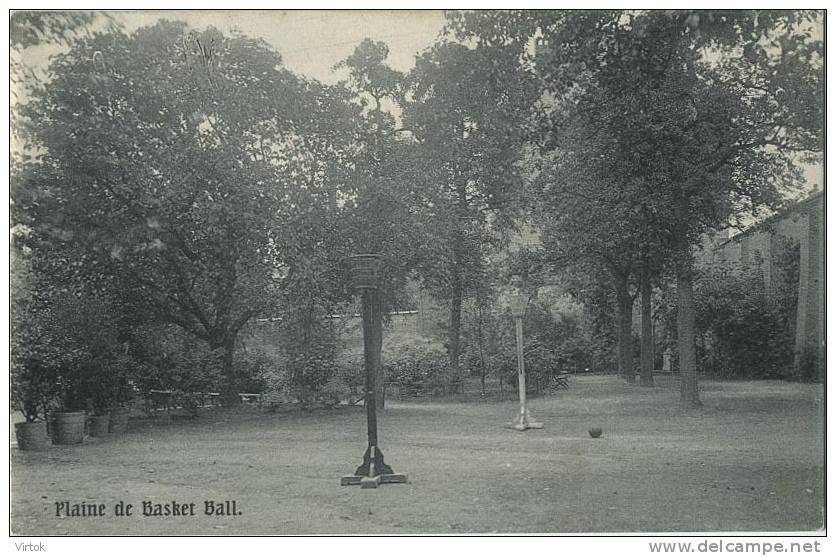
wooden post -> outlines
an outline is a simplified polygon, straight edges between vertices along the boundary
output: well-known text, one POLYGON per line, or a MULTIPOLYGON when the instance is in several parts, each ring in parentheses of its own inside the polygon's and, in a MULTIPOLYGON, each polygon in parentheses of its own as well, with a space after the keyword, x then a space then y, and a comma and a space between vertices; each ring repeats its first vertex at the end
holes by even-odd
POLYGON ((524 420, 526 412, 526 399, 527 398, 523 345, 523 338, 522 317, 515 318, 516 338, 517 363, 518 369, 518 379, 520 406, 520 418, 524 420))
MULTIPOLYGON (((378 280, 379 265, 375 272, 362 274, 363 280, 358 283, 355 276, 355 287, 361 295, 361 309, 364 353, 365 383, 365 397, 368 445, 363 457, 363 461, 353 475, 341 477, 341 485, 359 485, 363 488, 377 488, 379 484, 392 483, 407 483, 407 476, 394 473, 391 467, 385 463, 383 454, 379 448, 377 421, 376 390, 378 374, 381 366, 382 332, 382 316, 378 280)), ((380 261, 378 255, 359 255, 354 258, 367 263, 369 259, 380 261)))
POLYGON ((515 316, 516 342, 517 359, 518 373, 518 381, 520 405, 520 410, 518 416, 506 427, 522 431, 529 429, 543 429, 543 423, 534 421, 527 408, 527 399, 525 370, 523 345, 523 329, 521 316, 515 316))
POLYGON ((362 291, 362 323, 364 343, 364 365, 366 375, 365 379, 368 444, 369 448, 378 447, 376 408, 376 380, 381 360, 381 356, 376 339, 382 334, 381 321, 378 314, 377 291, 367 289, 362 291))

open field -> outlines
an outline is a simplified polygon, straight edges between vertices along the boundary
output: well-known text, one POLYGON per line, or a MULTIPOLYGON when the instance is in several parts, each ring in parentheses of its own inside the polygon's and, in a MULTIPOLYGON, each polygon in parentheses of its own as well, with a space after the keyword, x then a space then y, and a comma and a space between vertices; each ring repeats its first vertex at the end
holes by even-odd
POLYGON ((627 385, 610 376, 574 376, 571 389, 531 401, 533 415, 546 423, 545 429, 522 433, 502 428, 517 410, 516 402, 391 402, 380 420, 381 447, 396 472, 409 474, 410 483, 369 490, 339 486, 339 476, 350 474, 360 462, 365 445, 365 417, 362 407, 306 413, 263 413, 254 408, 207 411, 197 420, 139 424, 127 436, 86 440, 84 445, 30 453, 12 450, 12 532, 21 535, 82 534, 370 534, 531 532, 806 531, 823 526, 823 386, 774 382, 703 382, 704 409, 688 412, 678 408, 678 389, 671 379, 651 391, 627 385), (56 501, 105 503, 110 514, 116 502, 195 502, 196 516, 158 517, 120 517, 56 517, 56 501), (203 516, 203 500, 236 500, 240 516, 203 516), (590 439, 586 430, 596 424, 605 430, 601 439, 590 439))

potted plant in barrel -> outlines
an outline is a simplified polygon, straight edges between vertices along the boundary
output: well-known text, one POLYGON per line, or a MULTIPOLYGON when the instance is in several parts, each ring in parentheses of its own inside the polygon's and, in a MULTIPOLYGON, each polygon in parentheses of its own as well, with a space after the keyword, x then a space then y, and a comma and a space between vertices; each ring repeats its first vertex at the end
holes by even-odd
POLYGON ((23 358, 13 356, 14 364, 12 368, 12 399, 16 408, 23 416, 25 421, 14 424, 18 448, 22 450, 38 450, 47 448, 49 444, 46 423, 46 415, 55 395, 55 383, 52 371, 46 364, 34 357, 23 358))
POLYGON ((110 417, 107 413, 111 403, 114 361, 118 352, 118 344, 116 340, 118 311, 113 302, 107 299, 67 295, 61 298, 56 313, 58 323, 67 339, 65 352, 67 363, 61 367, 58 381, 60 394, 60 411, 53 414, 53 442, 57 444, 75 444, 83 442, 84 428, 88 409, 91 414, 91 426, 90 431, 93 435, 106 433, 110 428, 110 417))
POLYGON ((110 433, 120 434, 126 432, 129 410, 124 404, 131 399, 132 390, 130 382, 131 371, 137 365, 126 352, 116 353, 114 349, 99 352, 93 356, 84 369, 82 379, 82 388, 87 401, 88 423, 88 432, 91 437, 97 437, 110 433))
POLYGON ((19 450, 32 450, 43 449, 49 446, 49 442, 46 418, 57 397, 56 385, 57 381, 56 369, 60 367, 63 351, 57 343, 49 325, 51 321, 48 311, 36 306, 23 296, 15 299, 11 305, 10 334, 10 348, 11 400, 14 406, 24 418, 24 422, 15 423, 15 431, 19 450))
POLYGON ((80 361, 74 365, 72 364, 64 366, 59 372, 57 384, 59 393, 58 400, 58 410, 52 413, 51 418, 53 444, 78 444, 83 442, 86 417, 87 398, 82 378, 88 371, 89 361, 80 361))
POLYGON ((77 396, 83 396, 86 402, 88 425, 87 433, 92 437, 99 437, 110 433, 121 434, 127 431, 130 408, 126 407, 127 402, 132 398, 133 390, 130 379, 138 364, 125 352, 115 354, 115 350, 99 351, 94 354, 81 366, 78 378, 80 386, 66 400, 67 407, 78 407, 77 396))

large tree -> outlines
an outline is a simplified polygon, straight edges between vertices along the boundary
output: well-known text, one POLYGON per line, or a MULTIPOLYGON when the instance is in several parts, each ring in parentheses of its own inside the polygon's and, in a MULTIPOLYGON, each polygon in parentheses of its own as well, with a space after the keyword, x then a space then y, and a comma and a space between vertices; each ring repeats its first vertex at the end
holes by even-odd
POLYGON ((612 135, 617 150, 612 154, 630 161, 630 176, 643 185, 639 194, 649 210, 646 219, 671 248, 677 286, 678 332, 682 403, 689 406, 699 405, 694 338, 693 251, 706 231, 724 226, 763 205, 776 206, 782 201, 782 193, 801 181, 798 163, 822 147, 822 48, 817 13, 788 11, 677 11, 512 12, 494 16, 479 13, 456 14, 450 20, 463 38, 486 37, 495 42, 497 36, 523 50, 533 39, 549 49, 549 59, 538 62, 544 77, 545 90, 561 103, 579 95, 578 89, 592 91, 598 98, 600 125, 612 135))
POLYGON ((609 124, 618 124, 620 105, 613 105, 599 89, 578 89, 550 107, 549 114, 552 125, 545 129, 542 138, 545 146, 535 164, 532 212, 540 226, 550 258, 556 263, 556 270, 564 272, 583 272, 608 276, 616 297, 615 303, 618 337, 618 368, 621 375, 630 382, 634 381, 632 324, 634 299, 641 294, 641 385, 652 386, 652 358, 653 344, 651 318, 652 288, 664 271, 666 259, 671 253, 656 225, 657 208, 646 195, 648 184, 637 172, 633 157, 620 148, 618 131, 609 124))
MULTIPOLYGON (((385 320, 388 311, 399 306, 408 276, 417 266, 422 244, 427 242, 421 231, 425 221, 416 192, 416 177, 433 173, 427 161, 419 156, 413 138, 398 126, 398 118, 403 102, 403 75, 387 65, 388 48, 385 43, 364 38, 350 56, 335 66, 348 71, 348 79, 341 83, 350 95, 355 115, 349 139, 353 148, 347 176, 343 187, 342 236, 344 256, 362 253, 378 253, 384 258, 384 273, 379 294, 372 297, 373 306, 369 308, 373 320, 385 320)), ((379 360, 375 365, 378 369, 376 401, 380 409, 385 405, 385 377, 379 360)), ((382 349, 383 336, 376 334, 370 340, 375 347, 374 353, 379 354, 382 349)), ((372 333, 380 328, 372 325, 372 333)))
POLYGON ((23 136, 29 144, 13 193, 16 220, 32 231, 26 236, 30 247, 60 254, 52 259, 53 270, 63 279, 112 277, 135 304, 151 310, 155 318, 178 325, 223 354, 225 399, 238 399, 232 361, 238 332, 253 316, 270 311, 282 279, 304 248, 300 238, 308 237, 298 215, 305 210, 293 193, 321 169, 310 164, 311 137, 327 136, 316 124, 335 106, 317 85, 302 81, 281 67, 281 58, 263 42, 242 36, 225 37, 213 29, 193 33, 180 23, 163 22, 131 33, 113 32, 78 41, 69 51, 56 57, 50 67, 51 81, 32 90, 31 99, 21 107, 23 136))
MULTIPOLYGON (((635 161, 632 174, 646 185, 640 196, 651 210, 647 217, 673 249, 673 266, 677 284, 678 340, 683 404, 699 405, 694 337, 693 252, 704 233, 723 226, 762 205, 778 205, 782 192, 799 181, 800 174, 795 164, 797 151, 813 151, 820 147, 820 120, 816 117, 821 105, 820 48, 805 29, 810 22, 797 13, 651 12, 632 17, 618 14, 587 29, 588 36, 610 39, 598 48, 595 84, 604 92, 609 109, 603 111, 604 125, 617 137, 619 152, 635 161)), ((572 29, 572 41, 578 40, 572 29)))
POLYGON ((417 141, 416 149, 432 171, 415 177, 415 183, 429 219, 426 229, 431 237, 420 272, 425 284, 440 298, 449 302, 448 350, 451 368, 458 369, 460 350, 460 335, 463 299, 476 288, 483 275, 487 252, 500 236, 498 232, 512 224, 522 196, 521 147, 528 131, 525 124, 535 90, 529 74, 519 69, 510 57, 442 39, 421 55, 407 78, 404 111, 404 126, 410 130, 417 141))
POLYGON ((632 332, 633 308, 636 295, 635 278, 640 265, 638 247, 640 239, 640 227, 624 198, 630 195, 629 190, 618 176, 617 165, 609 158, 601 158, 601 150, 569 140, 572 149, 552 151, 544 162, 544 167, 534 182, 536 186, 534 218, 542 237, 546 256, 555 272, 566 274, 580 273, 590 276, 606 276, 615 296, 615 312, 618 373, 629 382, 634 381, 632 332))

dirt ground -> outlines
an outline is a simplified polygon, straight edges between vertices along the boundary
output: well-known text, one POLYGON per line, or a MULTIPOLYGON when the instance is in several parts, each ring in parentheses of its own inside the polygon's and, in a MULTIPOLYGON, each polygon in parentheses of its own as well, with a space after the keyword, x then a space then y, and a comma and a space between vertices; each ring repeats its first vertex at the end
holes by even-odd
POLYGON ((516 402, 391 402, 380 418, 381 447, 395 472, 408 474, 410 483, 363 490, 338 483, 359 464, 365 445, 365 415, 362 407, 312 412, 266 413, 250 406, 237 411, 209 410, 194 421, 132 422, 133 431, 121 437, 86 439, 84 445, 52 448, 43 453, 11 450, 11 522, 14 535, 149 535, 499 533, 550 532, 808 531, 823 527, 823 386, 769 382, 703 382, 701 410, 679 410, 677 385, 671 379, 651 390, 623 384, 617 377, 578 376, 568 390, 530 401, 533 415, 545 423, 545 429, 519 432, 502 428, 516 412, 516 402), (142 501, 195 503, 195 516, 141 516, 142 501), (106 504, 107 517, 56 517, 56 502, 106 504), (239 516, 204 516, 204 501, 235 500, 239 516), (119 501, 135 505, 134 516, 116 517, 111 514, 119 501), (591 425, 603 427, 603 437, 592 440, 586 432, 591 425))

